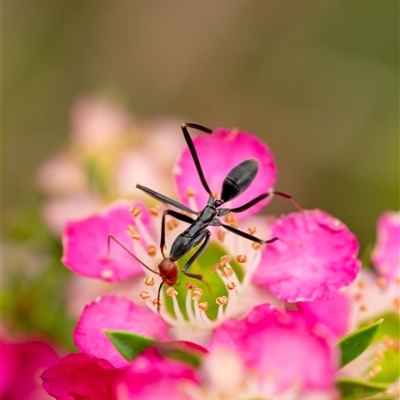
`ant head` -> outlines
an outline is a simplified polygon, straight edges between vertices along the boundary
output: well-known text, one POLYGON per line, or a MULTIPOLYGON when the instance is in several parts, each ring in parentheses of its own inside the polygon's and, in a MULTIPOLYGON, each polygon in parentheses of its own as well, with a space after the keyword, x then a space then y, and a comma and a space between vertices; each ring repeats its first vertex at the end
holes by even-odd
POLYGON ((176 263, 170 258, 164 258, 158 265, 160 277, 161 277, 164 284, 164 281, 167 285, 171 286, 175 284, 176 284, 178 277, 178 267, 176 263))

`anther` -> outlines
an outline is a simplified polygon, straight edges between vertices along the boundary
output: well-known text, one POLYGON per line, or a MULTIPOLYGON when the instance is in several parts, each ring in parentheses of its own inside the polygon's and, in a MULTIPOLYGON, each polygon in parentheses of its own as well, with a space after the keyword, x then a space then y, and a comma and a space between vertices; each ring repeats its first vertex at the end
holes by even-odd
POLYGON ((393 300, 393 305, 396 310, 399 310, 400 308, 400 297, 395 297, 393 300))
POLYGON ((226 286, 228 290, 232 290, 236 288, 236 284, 233 282, 229 282, 226 286))
POLYGON ((189 197, 187 198, 194 197, 195 193, 194 189, 190 187, 189 186, 186 192, 186 196, 189 197))
POLYGON ((379 374, 382 370, 382 366, 378 364, 376 365, 374 365, 371 369, 368 374, 370 378, 372 378, 379 374))
POLYGON ((225 237, 226 233, 220 229, 217 232, 217 237, 220 242, 223 242, 225 237))
POLYGON ((363 293, 357 293, 355 296, 355 300, 358 301, 360 301, 364 299, 364 297, 363 293))
POLYGON ((220 258, 220 262, 221 264, 230 263, 232 261, 232 257, 229 255, 225 255, 220 258))
POLYGON ((228 300, 226 296, 221 296, 216 298, 216 303, 221 306, 226 305, 228 300))
POLYGON ((222 270, 222 275, 227 278, 233 275, 233 273, 234 273, 232 268, 230 267, 224 267, 222 270))
POLYGON ((252 244, 252 248, 256 250, 259 250, 262 246, 261 244, 257 242, 253 242, 252 244))
POLYGON ((197 288, 196 284, 193 282, 190 281, 185 283, 185 287, 189 290, 191 290, 197 288))
POLYGON ((139 217, 141 214, 141 210, 140 208, 135 206, 130 209, 130 211, 133 217, 139 217))
POLYGON ((203 291, 203 290, 199 288, 195 288, 193 291, 192 295, 192 299, 194 300, 198 300, 202 297, 203 291))
POLYGON ((157 217, 159 214, 159 206, 155 206, 151 208, 150 209, 150 213, 153 217, 157 217))
POLYGON ((148 292, 144 291, 141 291, 139 295, 141 299, 146 300, 150 299, 150 294, 148 292))
POLYGON ((169 220, 166 224, 167 230, 171 231, 171 230, 175 229, 178 225, 178 222, 174 219, 169 220))
POLYGON ((156 247, 153 245, 149 245, 147 248, 147 253, 150 257, 154 257, 156 255, 157 251, 156 247))
POLYGON ((218 263, 214 264, 211 268, 211 272, 213 273, 220 269, 221 267, 220 263, 218 263))
POLYGON ((162 303, 161 304, 161 300, 158 298, 157 298, 153 300, 153 304, 155 307, 160 308, 162 303))
POLYGON ((247 256, 245 255, 237 255, 236 258, 237 262, 242 263, 246 263, 247 261, 247 256))
POLYGON ((203 311, 203 312, 207 310, 208 306, 208 302, 200 302, 198 306, 201 311, 203 311))
POLYGON ((150 276, 152 277, 148 276, 150 277, 146 277, 144 280, 144 284, 147 286, 153 286, 155 284, 155 280, 154 277, 150 276))
POLYGON ((367 312, 367 308, 363 303, 359 308, 360 312, 364 313, 367 312))
POLYGON ((358 283, 358 287, 361 289, 363 289, 367 287, 367 282, 364 280, 360 280, 358 283))
POLYGON ((386 286, 386 282, 385 278, 381 277, 380 276, 377 280, 377 283, 380 288, 384 288, 386 286))
POLYGON ((374 354, 374 355, 376 359, 377 360, 382 362, 383 360, 384 362, 385 356, 385 355, 383 351, 379 350, 377 350, 374 354))
POLYGON ((400 285, 400 276, 395 279, 395 283, 398 285, 400 285))
POLYGON ((170 297, 176 296, 178 293, 173 287, 169 287, 166 291, 166 294, 170 297))
POLYGON ((249 228, 247 230, 248 233, 252 235, 254 235, 256 232, 256 227, 254 226, 249 226, 249 228))

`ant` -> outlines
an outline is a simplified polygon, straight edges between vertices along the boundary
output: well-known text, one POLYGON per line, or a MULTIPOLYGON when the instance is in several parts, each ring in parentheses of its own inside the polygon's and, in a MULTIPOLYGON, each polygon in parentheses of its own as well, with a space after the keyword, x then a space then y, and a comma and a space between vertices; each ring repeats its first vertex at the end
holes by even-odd
POLYGON ((275 242, 279 238, 275 237, 268 240, 262 240, 250 234, 223 223, 217 217, 224 217, 230 213, 238 213, 243 212, 272 194, 291 200, 296 207, 301 210, 299 206, 291 196, 281 192, 271 191, 261 194, 240 207, 230 208, 218 208, 223 204, 235 198, 248 189, 258 173, 259 163, 255 158, 248 159, 235 166, 224 179, 220 199, 216 199, 210 189, 205 177, 194 145, 188 130, 190 128, 212 135, 213 130, 194 123, 183 123, 181 128, 203 187, 209 195, 208 203, 203 210, 199 212, 193 210, 181 203, 139 184, 136 187, 156 199, 179 209, 186 213, 196 215, 195 219, 183 213, 168 209, 163 212, 161 230, 160 247, 163 259, 158 266, 159 272, 154 271, 142 262, 126 248, 113 236, 109 234, 108 245, 110 247, 110 239, 114 240, 133 256, 142 266, 161 277, 162 281, 158 290, 158 304, 159 304, 161 289, 164 283, 171 287, 176 284, 178 277, 178 267, 176 262, 196 246, 201 245, 198 249, 185 264, 182 273, 189 277, 204 282, 202 275, 189 272, 190 267, 206 249, 210 240, 211 233, 207 228, 211 226, 220 226, 240 236, 263 245, 275 242), (163 253, 166 248, 165 233, 165 219, 168 215, 191 225, 176 237, 171 247, 169 258, 163 253))

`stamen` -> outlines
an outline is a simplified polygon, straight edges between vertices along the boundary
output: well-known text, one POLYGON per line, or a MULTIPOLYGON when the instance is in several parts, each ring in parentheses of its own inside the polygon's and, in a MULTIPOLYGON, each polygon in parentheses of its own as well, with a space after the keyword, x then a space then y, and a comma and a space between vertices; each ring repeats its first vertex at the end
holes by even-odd
POLYGON ((222 271, 221 275, 225 278, 227 278, 231 277, 234 273, 233 269, 230 267, 224 267, 222 270, 222 271))
POLYGON ((189 187, 188 188, 186 192, 186 196, 189 198, 193 198, 195 196, 195 192, 193 188, 189 187))
POLYGON ((149 293, 145 291, 141 291, 139 295, 141 299, 146 300, 150 299, 150 297, 151 297, 149 293))
POLYGON ((159 206, 155 206, 151 208, 150 209, 150 214, 154 217, 158 217, 159 213, 159 206))
POLYGON ((221 296, 216 298, 216 304, 217 304, 221 306, 222 306, 226 305, 228 300, 226 296, 221 296))
POLYGON ((153 306, 154 306, 158 309, 160 308, 162 304, 160 299, 156 298, 153 301, 153 306))
POLYGON ((155 281, 154 277, 150 276, 149 276, 144 279, 144 284, 147 286, 154 286, 155 282, 155 281))
POLYGON ((381 277, 380 276, 377 280, 377 283, 380 288, 384 288, 386 286, 386 282, 385 278, 381 277))
POLYGON ((202 289, 196 287, 193 291, 192 295, 192 299, 194 300, 198 300, 202 297, 203 291, 202 289))
POLYGON ((130 209, 130 211, 133 217, 139 217, 141 214, 141 209, 139 207, 135 206, 130 209))
POLYGON ((197 288, 196 284, 193 282, 190 281, 185 283, 185 287, 189 290, 191 290, 197 288))
POLYGON ((252 244, 252 248, 255 250, 259 250, 262 246, 261 244, 257 242, 253 242, 252 244))
POLYGON ((393 300, 393 305, 395 309, 399 311, 400 307, 400 297, 395 297, 393 300))
POLYGON ((232 282, 229 282, 226 286, 230 291, 236 288, 237 287, 236 283, 232 282))
POLYGON ((383 351, 379 350, 377 350, 374 354, 374 355, 376 359, 377 360, 381 362, 384 361, 385 357, 385 355, 383 351))
POLYGON ((225 255, 220 258, 220 263, 222 264, 226 264, 231 262, 232 261, 232 257, 229 255, 225 255))
POLYGON ((358 287, 361 289, 363 289, 367 287, 367 282, 364 280, 360 280, 358 283, 358 287))
POLYGON ((221 229, 220 228, 217 232, 217 236, 218 240, 222 243, 224 240, 226 233, 227 232, 225 232, 221 229))
POLYGON ((197 322, 193 313, 192 305, 192 301, 191 296, 192 298, 192 294, 191 292, 193 288, 188 286, 192 282, 188 282, 186 285, 187 289, 188 287, 188 292, 187 292, 185 304, 186 310, 188 316, 189 322, 193 325, 197 322))
POLYGON ((157 251, 156 247, 153 245, 149 245, 147 248, 147 253, 150 257, 154 257, 156 255, 157 251))
POLYGON ((246 255, 237 255, 236 258, 237 262, 241 263, 245 263, 249 260, 248 259, 246 255))
POLYGON ((355 301, 359 301, 364 300, 364 294, 362 293, 357 293, 354 298, 355 298, 355 301))
POLYGON ((177 220, 173 218, 171 218, 166 224, 167 230, 171 231, 172 230, 179 226, 179 224, 177 220))
POLYGON ((170 297, 176 296, 178 293, 172 286, 170 287, 166 290, 166 294, 170 297))
POLYGON ((249 226, 249 228, 247 230, 248 233, 252 235, 254 235, 256 232, 256 227, 252 225, 253 226, 249 226))
POLYGON ((365 304, 363 304, 359 307, 359 311, 363 313, 366 313, 367 312, 367 308, 365 304))
POLYGON ((205 301, 205 302, 198 303, 200 304, 198 306, 201 311, 205 312, 208 308, 208 302, 205 301))
POLYGON ((382 366, 378 364, 377 364, 373 366, 369 372, 368 375, 370 378, 373 378, 379 374, 382 370, 382 366))

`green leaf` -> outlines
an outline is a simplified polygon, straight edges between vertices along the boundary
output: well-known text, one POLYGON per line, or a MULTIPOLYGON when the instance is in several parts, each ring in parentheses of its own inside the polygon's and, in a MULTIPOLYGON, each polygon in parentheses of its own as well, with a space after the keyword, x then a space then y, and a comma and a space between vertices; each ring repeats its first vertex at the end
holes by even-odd
POLYGON ((126 360, 131 361, 139 355, 145 350, 149 347, 157 343, 157 341, 152 338, 124 331, 109 330, 105 330, 106 334, 114 346, 118 351, 126 360))
POLYGON ((387 384, 367 382, 363 381, 356 380, 350 379, 342 378, 337 381, 337 387, 341 394, 341 400, 353 400, 364 399, 371 396, 381 392, 388 388, 387 384))
POLYGON ((339 341, 339 345, 341 349, 341 366, 344 366, 356 358, 366 350, 371 343, 375 336, 379 328, 383 321, 383 319, 381 319, 376 322, 372 324, 362 328, 344 337, 339 341))

